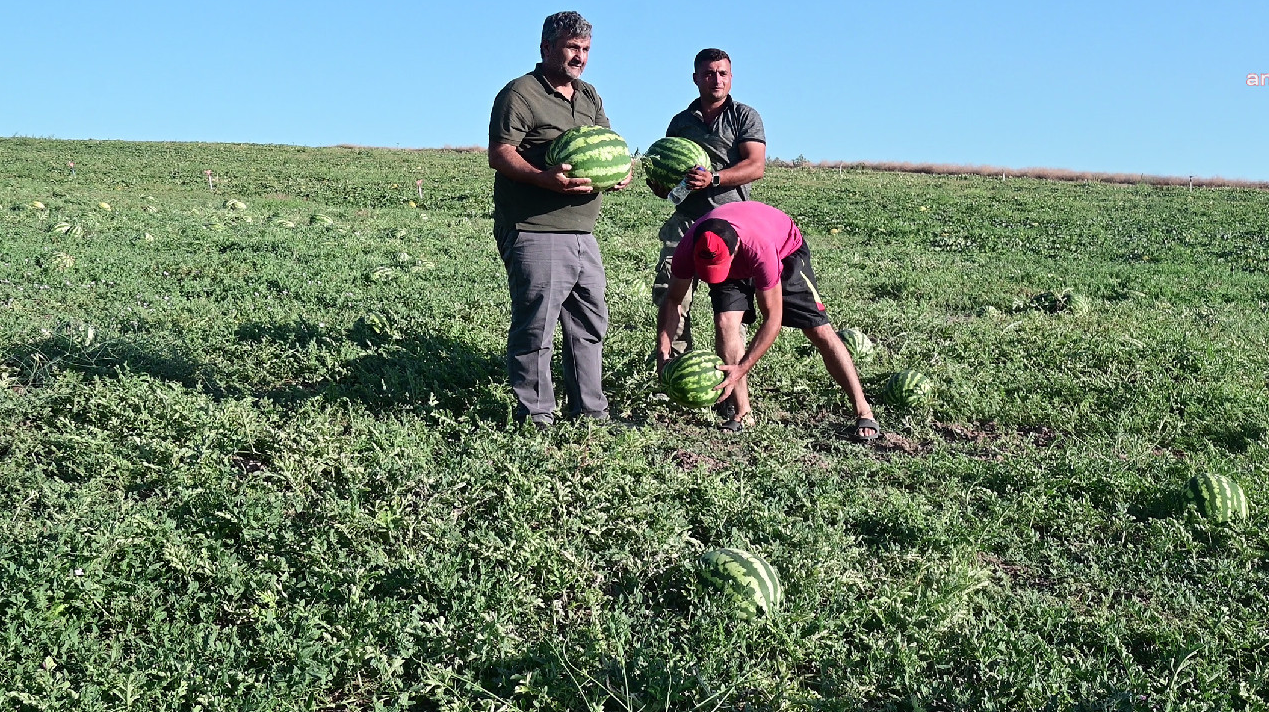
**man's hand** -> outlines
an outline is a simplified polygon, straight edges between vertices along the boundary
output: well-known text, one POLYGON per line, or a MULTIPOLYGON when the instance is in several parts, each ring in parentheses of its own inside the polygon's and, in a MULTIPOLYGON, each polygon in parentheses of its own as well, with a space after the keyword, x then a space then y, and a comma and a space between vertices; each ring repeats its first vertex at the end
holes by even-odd
POLYGON ((541 173, 539 185, 549 190, 566 194, 585 194, 594 192, 590 178, 571 178, 566 173, 573 168, 570 164, 564 163, 547 169, 541 173))
POLYGON ((633 166, 628 172, 625 178, 608 189, 610 191, 618 191, 627 187, 633 179, 633 166))
POLYGON ((656 183, 649 179, 645 179, 645 181, 650 190, 660 199, 665 199, 668 197, 669 189, 664 187, 657 183, 656 183))
POLYGON ((489 166, 511 180, 538 186, 545 189, 564 194, 586 194, 594 192, 591 179, 587 178, 571 178, 566 174, 573 167, 567 163, 541 170, 527 162, 518 152, 515 146, 508 144, 490 143, 488 154, 489 166))
POLYGON ((712 186, 713 173, 704 167, 696 166, 685 174, 686 185, 692 190, 700 190, 712 186))
POLYGON ((726 375, 725 379, 714 388, 722 393, 716 402, 720 402, 730 397, 737 383, 745 378, 751 367, 745 366, 743 364, 729 365, 726 364, 718 366, 718 370, 723 371, 726 375))
POLYGON ((656 370, 658 379, 659 381, 667 364, 672 360, 669 354, 658 351, 655 356, 656 362, 656 370))

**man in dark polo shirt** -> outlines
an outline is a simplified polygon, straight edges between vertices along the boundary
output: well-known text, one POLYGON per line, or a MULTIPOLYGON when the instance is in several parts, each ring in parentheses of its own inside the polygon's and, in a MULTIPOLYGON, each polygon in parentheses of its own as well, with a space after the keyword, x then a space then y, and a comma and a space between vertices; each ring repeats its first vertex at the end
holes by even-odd
MULTIPOLYGON (((579 13, 569 11, 553 14, 544 21, 540 47, 541 61, 533 71, 508 83, 495 98, 489 128, 489 166, 494 169, 494 234, 507 273, 511 302, 507 363, 510 384, 518 402, 516 418, 544 429, 553 423, 556 404, 551 375, 554 325, 561 324, 563 340, 563 371, 569 416, 608 419, 608 402, 601 389, 602 342, 608 326, 604 270, 593 231, 602 201, 588 178, 569 178, 569 164, 547 167, 544 160, 551 141, 569 128, 589 125, 610 126, 596 88, 580 79, 590 52, 591 26, 579 13)), ((623 189, 629 182, 629 176, 612 189, 623 189)))
MULTIPOLYGON (((752 107, 735 101, 731 96, 732 70, 730 56, 721 49, 709 48, 700 51, 695 57, 692 79, 700 94, 686 109, 673 117, 665 135, 691 139, 705 148, 712 164, 689 172, 686 177, 691 193, 678 204, 674 212, 661 228, 659 235, 662 245, 652 290, 653 300, 659 310, 665 300, 671 277, 671 260, 680 241, 690 226, 707 212, 726 203, 750 200, 750 184, 764 176, 766 137, 761 117, 752 107)), ((690 312, 695 283, 689 287, 681 305, 677 331, 672 338, 672 356, 693 348, 690 319, 690 312)), ((735 414, 735 402, 728 401, 717 409, 729 421, 735 414)), ((661 197, 666 197, 666 190, 649 181, 648 186, 661 197)))

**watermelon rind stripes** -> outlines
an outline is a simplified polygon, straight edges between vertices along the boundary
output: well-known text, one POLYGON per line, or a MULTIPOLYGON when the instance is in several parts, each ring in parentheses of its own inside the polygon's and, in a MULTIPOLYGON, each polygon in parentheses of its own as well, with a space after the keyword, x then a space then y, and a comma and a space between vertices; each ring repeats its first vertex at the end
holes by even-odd
POLYGON ((1235 519, 1246 519, 1249 515, 1248 501, 1244 492, 1237 482, 1225 476, 1207 473, 1203 473, 1190 478, 1187 484, 1186 491, 1187 498, 1194 503, 1200 514, 1214 522, 1221 523, 1229 522, 1235 519))
POLYGON ((865 362, 871 359, 874 351, 874 344, 865 333, 860 330, 852 328, 845 328, 838 331, 838 335, 855 362, 865 362))
POLYGON ((724 362, 715 353, 702 350, 692 350, 685 353, 666 364, 661 373, 661 384, 664 391, 674 403, 690 408, 704 408, 716 402, 721 393, 714 388, 726 378, 726 374, 718 368, 724 362))
POLYGON ((882 393, 882 399, 889 404, 904 407, 914 407, 928 404, 933 388, 933 383, 925 375, 913 370, 904 370, 895 373, 888 379, 882 393))
POLYGON ((689 139, 681 137, 665 137, 656 141, 644 152, 642 163, 646 177, 653 182, 665 188, 670 188, 680 182, 688 171, 697 166, 708 169, 713 168, 708 154, 702 146, 689 139))
POLYGON ((699 559, 701 577, 712 586, 726 594, 736 604, 738 616, 743 619, 750 619, 762 615, 772 615, 780 606, 783 600, 783 589, 775 568, 759 557, 744 550, 731 548, 721 548, 704 552, 699 559))
POLYGON ((612 187, 623 180, 630 172, 632 161, 628 146, 622 137, 610 129, 598 126, 579 126, 566 131, 553 140, 547 151, 546 162, 548 166, 570 164, 568 176, 574 178, 590 178, 593 189, 602 190, 612 187))

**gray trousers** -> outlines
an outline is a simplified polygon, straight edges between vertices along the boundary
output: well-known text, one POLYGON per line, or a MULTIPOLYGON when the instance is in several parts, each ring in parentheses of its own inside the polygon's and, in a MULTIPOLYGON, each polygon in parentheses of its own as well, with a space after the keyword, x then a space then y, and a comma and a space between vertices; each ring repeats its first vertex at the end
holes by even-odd
POLYGON ((516 417, 542 423, 553 423, 556 402, 551 370, 555 324, 562 327, 562 368, 569 416, 599 416, 607 413, 608 401, 602 390, 602 343, 608 327, 609 314, 605 299, 606 278, 597 242, 593 234, 521 232, 513 229, 496 235, 507 275, 511 302, 511 317, 507 346, 507 366, 510 384, 518 402, 516 417))
MULTIPOLYGON (((672 257, 680 242, 695 220, 686 218, 676 211, 661 228, 659 235, 662 245, 658 260, 656 274, 652 288, 653 302, 659 310, 668 293, 671 271, 672 257)), ((694 279, 682 303, 683 316, 680 321, 677 332, 673 335, 671 356, 677 356, 693 348, 690 318, 690 310, 698 280, 694 279)))

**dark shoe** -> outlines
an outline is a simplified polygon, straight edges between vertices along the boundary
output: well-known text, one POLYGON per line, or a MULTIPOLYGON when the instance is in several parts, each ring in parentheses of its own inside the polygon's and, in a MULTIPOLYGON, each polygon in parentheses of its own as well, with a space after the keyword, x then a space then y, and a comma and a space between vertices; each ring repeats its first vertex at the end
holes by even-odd
POLYGON ((738 417, 734 416, 719 424, 719 428, 725 431, 733 433, 739 433, 746 429, 755 426, 755 420, 753 415, 748 413, 738 417))
POLYGON ((737 408, 734 396, 730 396, 725 400, 714 404, 712 408, 717 415, 725 421, 730 421, 735 419, 737 408))
POLYGON ((877 423, 874 419, 860 417, 849 430, 849 436, 852 441, 859 443, 868 442, 876 439, 880 434, 880 430, 877 423), (872 432, 868 434, 861 433, 865 430, 871 430, 872 432))
POLYGON ((536 415, 538 416, 527 417, 519 416, 515 419, 518 426, 530 425, 538 431, 541 432, 549 431, 553 425, 553 418, 549 415, 536 415))

